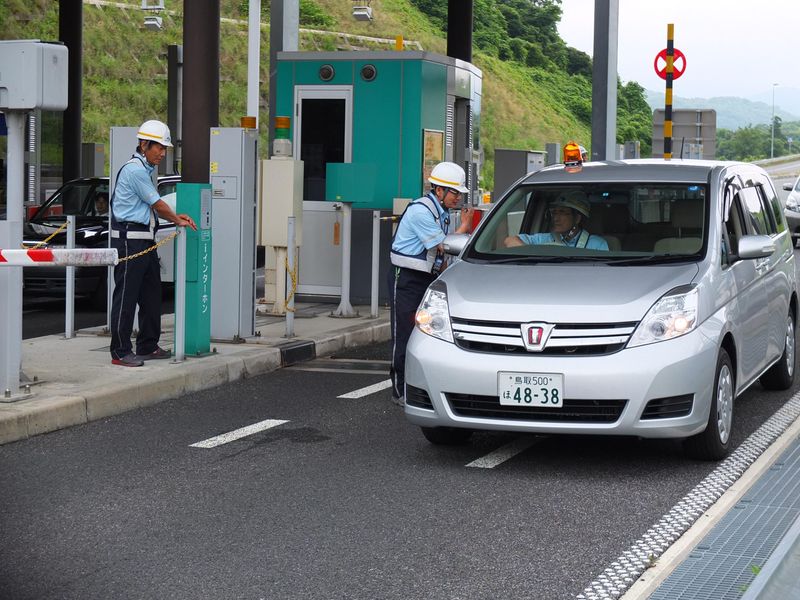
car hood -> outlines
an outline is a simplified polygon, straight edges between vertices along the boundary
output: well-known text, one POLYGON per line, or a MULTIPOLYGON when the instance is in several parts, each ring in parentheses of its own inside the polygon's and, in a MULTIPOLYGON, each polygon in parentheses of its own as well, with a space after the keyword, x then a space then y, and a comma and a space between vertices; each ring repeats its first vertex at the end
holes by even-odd
POLYGON ((659 298, 674 287, 692 282, 699 270, 696 264, 673 264, 638 266, 579 265, 573 264, 499 265, 479 264, 460 261, 445 271, 441 279, 447 286, 449 309, 452 317, 477 320, 524 322, 534 320, 556 323, 603 323, 639 321, 659 298))

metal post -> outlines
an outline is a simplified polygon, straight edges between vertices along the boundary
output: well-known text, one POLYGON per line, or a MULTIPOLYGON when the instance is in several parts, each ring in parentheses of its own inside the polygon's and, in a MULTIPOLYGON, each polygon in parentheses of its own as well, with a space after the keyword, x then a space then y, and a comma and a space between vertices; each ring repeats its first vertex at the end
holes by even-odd
POLYGON ((350 303, 350 270, 351 248, 351 219, 352 211, 350 202, 341 202, 336 204, 343 212, 343 226, 342 267, 341 297, 339 306, 330 316, 337 317, 350 318, 360 316, 354 310, 350 303))
POLYGON ((179 234, 176 240, 177 244, 176 251, 176 261, 174 277, 175 293, 174 335, 175 351, 174 362, 183 362, 185 359, 185 316, 186 294, 186 234, 185 227, 178 227, 179 234))
POLYGON ((619 0, 595 0, 594 23, 594 40, 592 94, 592 127, 591 160, 612 160, 614 156, 614 147, 616 136, 618 21, 619 13, 619 0))
MULTIPOLYGON (((65 339, 71 339, 75 337, 74 312, 75 288, 75 266, 66 266, 66 273, 65 312, 65 339)), ((67 215, 67 249, 75 249, 75 235, 76 215, 67 215)))
POLYGON ((247 87, 247 115, 256 118, 256 128, 258 128, 259 118, 259 89, 261 21, 260 17, 261 13, 261 0, 249 0, 248 19, 248 64, 247 87))
MULTIPOLYGON (((19 388, 21 364, 22 320, 22 268, 10 267, 0 272, 0 401, 19 399, 19 388)), ((22 241, 23 208, 24 138, 25 111, 10 110, 5 112, 8 133, 7 142, 7 221, 0 221, 0 248, 19 248, 22 241)))
POLYGON ((379 290, 379 258, 380 236, 380 211, 373 211, 372 244, 371 301, 370 317, 374 318, 378 318, 379 290))
POLYGON ((774 147, 775 125, 775 89, 778 85, 778 83, 773 83, 772 88, 772 109, 771 132, 771 145, 770 158, 774 158, 774 147))
POLYGON ((288 216, 287 246, 287 263, 288 265, 287 272, 291 281, 290 288, 285 304, 286 308, 286 332, 285 337, 289 338, 294 337, 294 314, 296 283, 297 278, 295 270, 295 257, 296 253, 295 242, 295 216, 288 216))

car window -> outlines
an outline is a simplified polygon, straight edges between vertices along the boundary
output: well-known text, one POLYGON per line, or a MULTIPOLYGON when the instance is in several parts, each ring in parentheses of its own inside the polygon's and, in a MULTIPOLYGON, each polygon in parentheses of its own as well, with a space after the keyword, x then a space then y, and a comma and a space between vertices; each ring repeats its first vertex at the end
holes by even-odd
POLYGON ((44 203, 35 216, 36 220, 49 218, 66 214, 80 214, 92 189, 92 182, 82 182, 78 183, 70 182, 63 186, 58 190, 44 203))
POLYGON ((772 183, 768 177, 756 177, 760 184, 758 187, 761 194, 770 214, 770 219, 773 230, 773 233, 779 233, 786 230, 786 226, 782 203, 779 198, 772 183))
POLYGON ((768 235, 773 233, 769 219, 768 212, 756 187, 747 187, 740 190, 739 195, 748 218, 748 229, 750 233, 758 235, 768 235))
POLYGON ((514 255, 553 257, 608 257, 697 255, 706 245, 708 207, 706 201, 707 191, 705 185, 654 183, 621 183, 590 183, 581 186, 523 185, 512 191, 492 213, 487 221, 476 234, 465 256, 489 260, 514 255), (559 231, 556 219, 559 211, 553 208, 561 203, 573 208, 573 226, 576 230, 559 231), (575 236, 582 236, 586 243, 574 242, 575 236), (576 215, 579 208, 586 214, 576 215))
POLYGON ((738 243, 740 238, 746 234, 743 213, 740 203, 740 199, 737 193, 733 199, 725 224, 725 238, 723 241, 723 258, 724 262, 729 262, 729 258, 738 254, 738 243))
POLYGON ((166 195, 175 193, 176 191, 177 182, 171 181, 164 182, 159 182, 157 187, 159 195, 163 199, 166 195))

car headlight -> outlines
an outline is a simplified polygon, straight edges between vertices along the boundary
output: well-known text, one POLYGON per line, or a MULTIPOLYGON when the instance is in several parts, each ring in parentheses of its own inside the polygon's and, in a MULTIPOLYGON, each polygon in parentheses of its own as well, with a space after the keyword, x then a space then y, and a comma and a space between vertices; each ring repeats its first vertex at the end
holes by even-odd
POLYGON ((451 343, 454 341, 450 322, 446 285, 440 281, 435 281, 426 292, 416 313, 416 325, 419 330, 428 335, 451 343))
POLYGON ((786 208, 794 212, 800 212, 800 198, 793 194, 788 197, 786 204, 786 208))
POLYGON ((672 339, 686 334, 695 329, 698 319, 698 288, 693 286, 680 286, 667 293, 654 304, 639 324, 628 343, 628 347, 634 347, 672 339))

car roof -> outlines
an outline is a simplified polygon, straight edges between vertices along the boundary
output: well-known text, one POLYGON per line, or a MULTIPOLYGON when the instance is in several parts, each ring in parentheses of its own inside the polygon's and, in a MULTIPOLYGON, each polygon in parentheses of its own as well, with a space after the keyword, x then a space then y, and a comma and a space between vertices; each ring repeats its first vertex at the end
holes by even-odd
POLYGON ((631 182, 654 181, 692 183, 707 183, 713 171, 720 171, 733 167, 739 167, 746 170, 758 168, 746 163, 723 161, 701 160, 632 159, 615 161, 597 161, 584 163, 578 170, 568 170, 563 164, 553 165, 528 175, 521 183, 557 183, 561 184, 580 183, 631 182))

